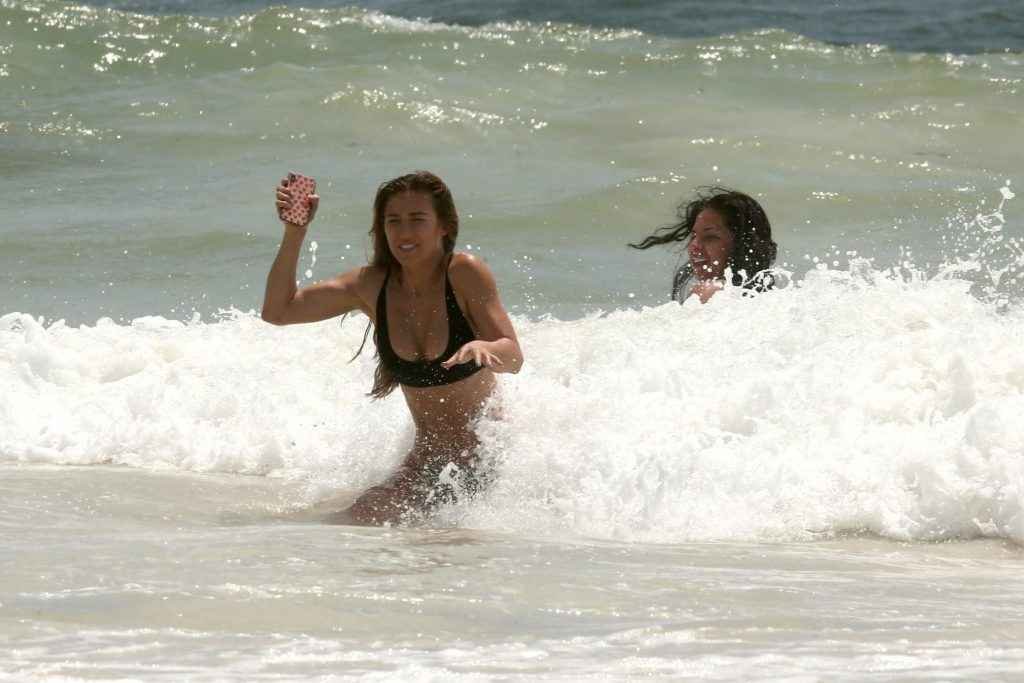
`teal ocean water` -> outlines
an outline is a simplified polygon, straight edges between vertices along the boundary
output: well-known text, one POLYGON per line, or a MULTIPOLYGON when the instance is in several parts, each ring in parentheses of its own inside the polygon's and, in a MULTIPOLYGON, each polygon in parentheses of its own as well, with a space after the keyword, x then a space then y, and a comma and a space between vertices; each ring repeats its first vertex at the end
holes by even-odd
MULTIPOLYGON (((774 29, 700 38, 673 38, 636 30, 525 22, 466 27, 399 18, 369 10, 272 8, 227 17, 139 14, 54 3, 6 3, 0 21, 4 203, 2 308, 77 324, 155 314, 180 319, 255 306, 277 231, 267 197, 281 174, 294 168, 319 178, 325 206, 313 235, 319 247, 314 279, 364 259, 370 200, 378 182, 412 168, 432 168, 451 183, 465 219, 464 240, 493 262, 510 306, 523 314, 568 316, 663 301, 675 255, 631 252, 623 245, 672 219, 674 207, 698 185, 721 183, 743 189, 764 201, 788 267, 802 273, 811 258, 845 263, 848 251, 873 260, 878 270, 909 260, 927 272, 979 252, 1002 268, 1009 245, 978 244, 992 234, 969 229, 970 220, 1001 202, 1000 190, 1020 172, 1021 52, 1001 51, 969 55, 897 52, 877 45, 841 46, 774 29)), ((1011 203, 1007 236, 1021 232, 1011 203)))
POLYGON ((585 677, 725 680, 1016 679, 1024 673, 1024 597, 1018 589, 1024 539, 1024 240, 1020 132, 1024 127, 1024 40, 1019 3, 734 3, 410 3, 123 2, 91 4, 0 1, 0 510, 0 680, 577 680, 585 677), (408 528, 328 528, 318 520, 385 475, 405 453, 413 434, 401 397, 370 402, 371 355, 348 362, 363 335, 361 319, 282 329, 258 320, 263 283, 281 233, 272 208, 274 184, 290 169, 317 177, 323 201, 298 272, 306 283, 366 262, 372 196, 381 180, 424 167, 448 180, 462 215, 461 246, 489 262, 522 341, 527 365, 501 385, 502 418, 479 423, 482 452, 498 474, 489 493, 408 528), (708 183, 738 187, 763 202, 780 246, 780 289, 753 299, 726 290, 706 305, 668 303, 669 283, 683 253, 625 247, 673 218, 676 205, 708 183))

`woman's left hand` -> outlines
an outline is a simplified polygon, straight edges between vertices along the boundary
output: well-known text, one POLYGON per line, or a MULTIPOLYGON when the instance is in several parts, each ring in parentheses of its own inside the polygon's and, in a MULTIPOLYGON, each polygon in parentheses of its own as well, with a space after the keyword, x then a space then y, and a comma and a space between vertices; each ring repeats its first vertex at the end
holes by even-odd
POLYGON ((465 344, 450 358, 441 364, 445 369, 449 369, 453 366, 473 361, 480 367, 492 368, 498 365, 503 365, 501 359, 487 348, 488 343, 480 340, 475 340, 465 344))

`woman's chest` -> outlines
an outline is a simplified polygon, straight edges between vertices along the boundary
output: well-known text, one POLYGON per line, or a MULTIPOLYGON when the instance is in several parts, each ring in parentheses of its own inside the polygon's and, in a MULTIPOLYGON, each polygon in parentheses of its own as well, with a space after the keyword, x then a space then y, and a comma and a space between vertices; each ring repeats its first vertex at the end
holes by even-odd
POLYGON ((389 333, 392 349, 399 357, 409 360, 435 360, 445 352, 449 340, 447 311, 442 297, 427 302, 426 297, 412 297, 400 298, 389 299, 387 309, 389 333))

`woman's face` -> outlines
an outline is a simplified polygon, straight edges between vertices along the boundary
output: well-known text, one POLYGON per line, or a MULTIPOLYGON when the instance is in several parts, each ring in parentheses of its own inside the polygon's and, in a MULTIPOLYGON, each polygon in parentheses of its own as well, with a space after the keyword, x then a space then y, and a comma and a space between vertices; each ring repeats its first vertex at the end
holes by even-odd
POLYGON ((735 241, 734 235, 718 212, 712 209, 704 209, 697 216, 687 249, 689 260, 698 279, 719 279, 723 277, 727 263, 733 252, 735 241))
POLYGON ((386 202, 384 213, 384 226, 387 242, 392 255, 403 265, 438 258, 444 251, 443 241, 448 229, 441 225, 433 205, 431 196, 423 192, 407 191, 395 195, 386 202))

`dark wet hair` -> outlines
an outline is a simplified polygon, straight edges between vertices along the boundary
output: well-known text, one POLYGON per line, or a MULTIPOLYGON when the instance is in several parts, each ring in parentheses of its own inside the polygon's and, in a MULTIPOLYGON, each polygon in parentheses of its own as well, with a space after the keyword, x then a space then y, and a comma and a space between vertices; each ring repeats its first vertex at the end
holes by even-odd
POLYGON ((459 218, 451 192, 442 179, 428 171, 417 171, 382 183, 378 188, 374 202, 373 222, 369 233, 373 240, 373 252, 370 263, 375 266, 379 266, 389 269, 399 264, 388 247, 385 231, 385 213, 388 201, 394 196, 406 192, 415 192, 425 194, 431 197, 434 210, 439 220, 447 229, 447 233, 443 239, 444 254, 449 254, 453 252, 459 226, 459 218))
MULTIPOLYGON (((679 205, 677 209, 678 222, 661 228, 637 243, 628 243, 631 247, 644 250, 653 246, 689 241, 697 218, 704 209, 712 209, 721 216, 735 239, 733 251, 725 265, 732 270, 732 285, 762 291, 773 287, 773 279, 768 271, 777 256, 777 244, 772 240, 770 222, 764 210, 756 200, 745 194, 725 187, 698 187, 696 198, 679 205)), ((672 296, 676 298, 677 290, 692 274, 692 266, 687 262, 675 273, 672 296)))
MULTIPOLYGON (((442 179, 430 172, 421 170, 386 181, 378 187, 373 206, 373 221, 369 234, 374 245, 369 265, 382 267, 388 272, 401 266, 389 249, 385 232, 385 213, 389 200, 396 195, 406 192, 422 193, 431 197, 434 210, 440 222, 448 230, 443 239, 443 250, 445 255, 453 254, 459 226, 459 218, 451 192, 442 179)), ((373 384, 369 395, 375 398, 382 398, 388 395, 398 386, 398 382, 382 361, 378 350, 373 384)), ((362 343, 353 358, 357 358, 363 349, 371 326, 368 322, 362 343)), ((382 342, 379 336, 380 325, 374 330, 374 341, 378 348, 382 342)))

